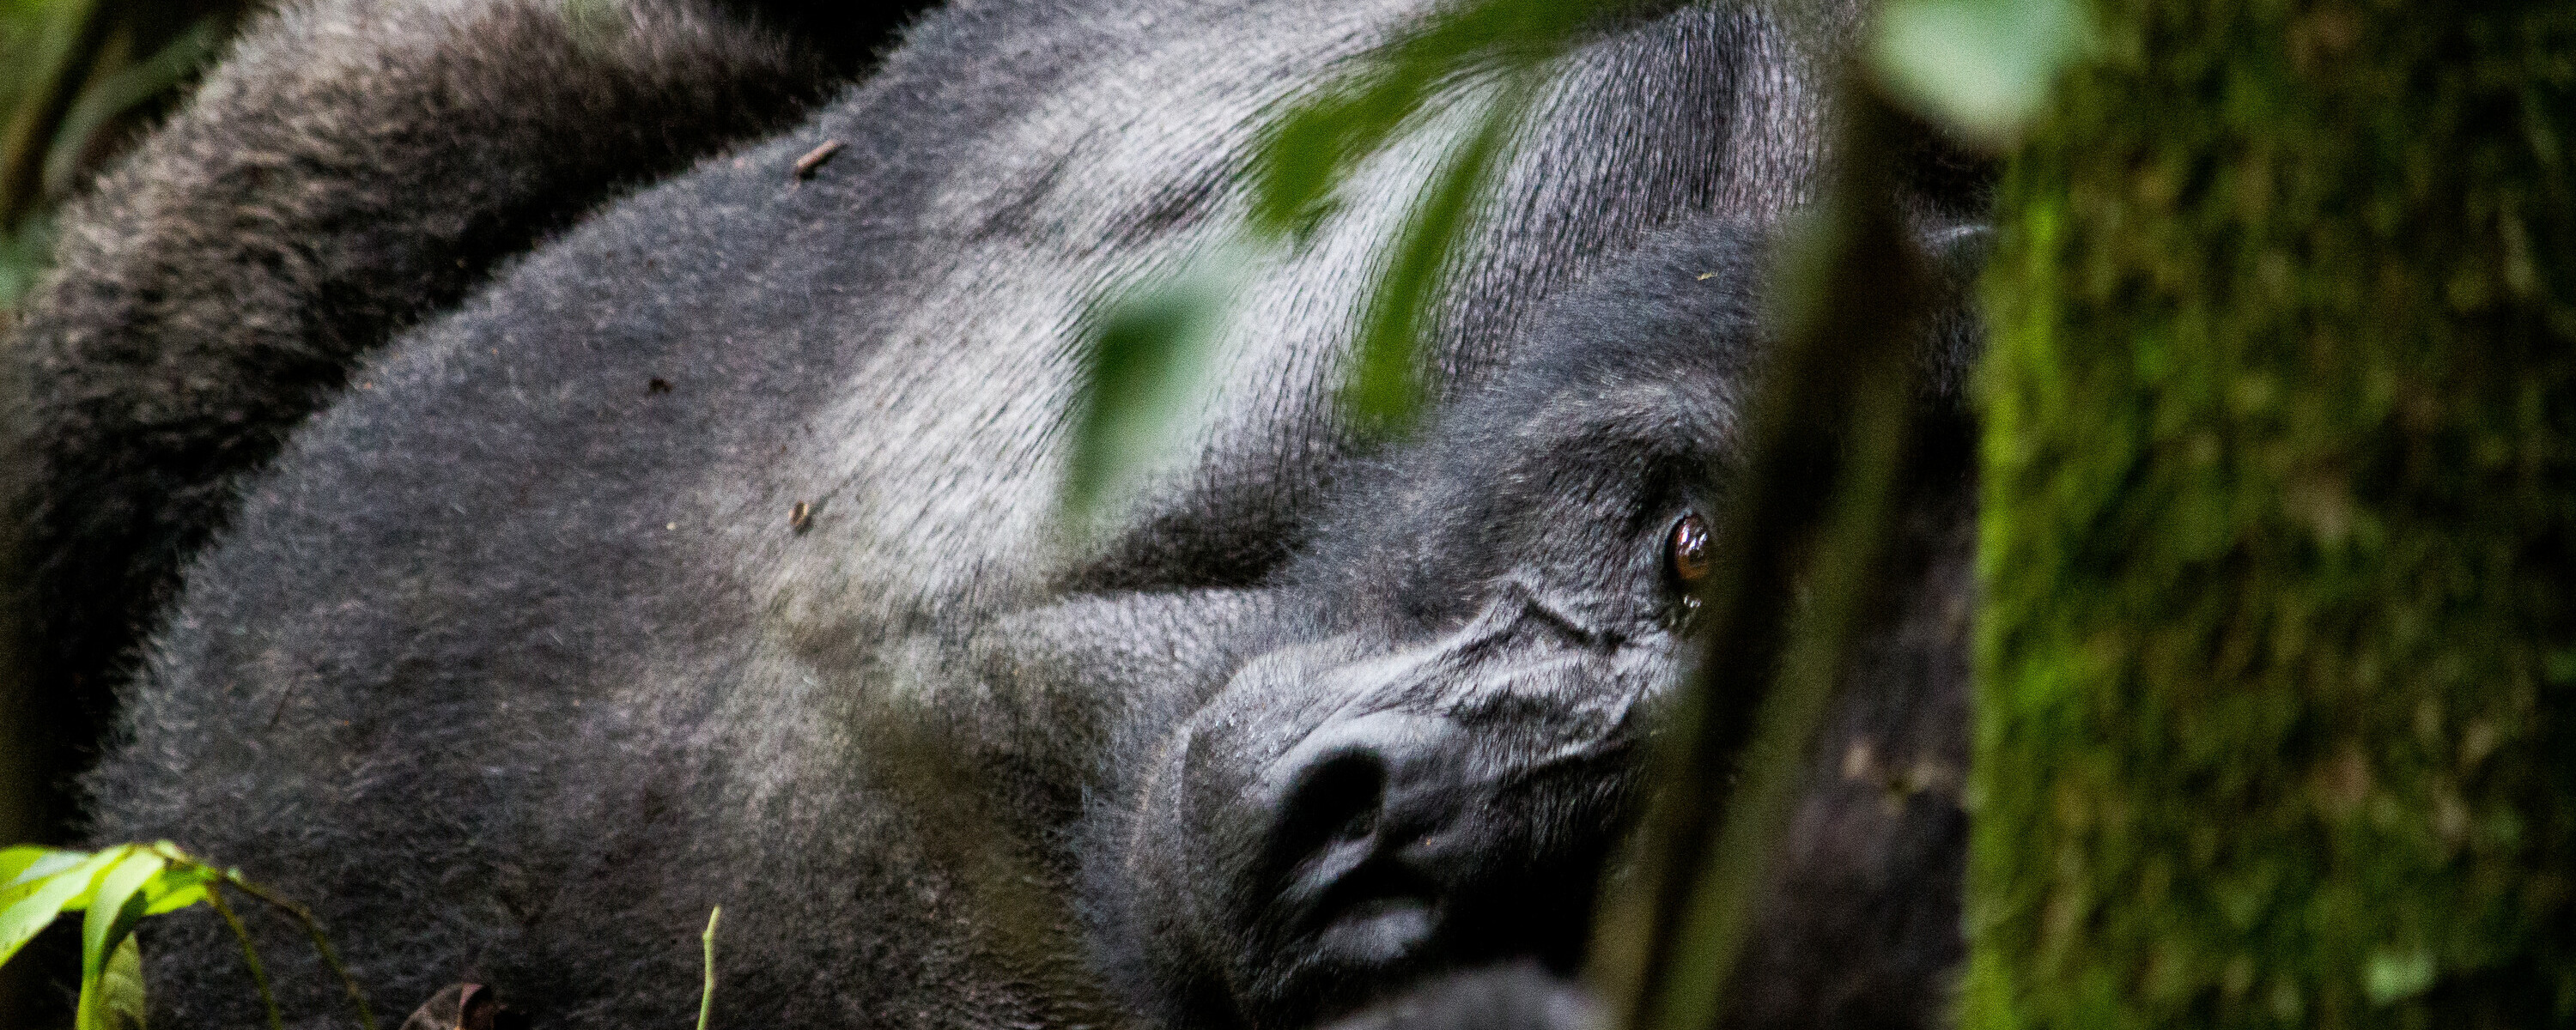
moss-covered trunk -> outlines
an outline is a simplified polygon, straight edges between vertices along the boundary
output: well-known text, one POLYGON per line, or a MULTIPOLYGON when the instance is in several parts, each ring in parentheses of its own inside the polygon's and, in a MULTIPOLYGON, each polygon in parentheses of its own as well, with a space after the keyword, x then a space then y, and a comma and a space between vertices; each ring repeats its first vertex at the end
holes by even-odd
POLYGON ((1969 920, 1974 949, 1964 1005, 1968 1028, 2560 1026, 2576 1023, 2576 352, 2576 4, 2105 0, 2094 5, 2102 46, 2017 158, 2001 202, 2007 237, 1993 269, 1997 335, 1987 385, 1985 571, 1969 920))

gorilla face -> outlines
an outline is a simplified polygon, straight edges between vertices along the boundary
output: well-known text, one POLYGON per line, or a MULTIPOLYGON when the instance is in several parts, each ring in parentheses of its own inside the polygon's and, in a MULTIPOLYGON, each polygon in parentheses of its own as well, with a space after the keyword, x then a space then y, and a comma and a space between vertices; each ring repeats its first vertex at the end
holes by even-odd
POLYGON ((1292 578, 1289 619, 1239 646, 1244 657, 1212 699, 1172 733, 1142 796, 1126 850, 1136 931, 1155 979, 1188 1000, 1182 1024, 1300 1025, 1350 1009, 1373 991, 1443 969, 1528 958, 1565 973, 1578 961, 1601 868, 1631 807, 1649 707, 1681 666, 1693 584, 1708 573, 1712 524, 1756 332, 1750 271, 1757 234, 1743 225, 1703 226, 1607 273, 1544 321, 1534 355, 1492 387, 1452 403, 1429 435, 1374 470, 1292 578))
MULTIPOLYGON (((1596 873, 1626 795, 1642 728, 1638 707, 1671 678, 1687 604, 1682 570, 1704 560, 1704 520, 1693 508, 1706 483, 1682 471, 1714 457, 1714 435, 1659 437, 1711 429, 1720 419, 1649 418, 1633 408, 1599 421, 1544 407, 1529 412, 1490 475, 1535 490, 1508 533, 1465 532, 1434 521, 1371 564, 1391 578, 1419 577, 1407 599, 1436 598, 1430 609, 1376 608, 1367 596, 1323 596, 1311 626, 1247 662, 1172 741, 1139 831, 1178 846, 1145 853, 1172 861, 1166 896, 1223 933, 1209 954, 1250 1006, 1293 1022, 1360 999, 1343 996, 1350 985, 1386 983, 1425 968, 1534 955, 1563 970, 1577 957, 1596 873), (1549 477, 1549 457, 1612 440, 1664 454, 1596 475, 1549 477)), ((1443 489, 1410 499, 1431 519, 1442 506, 1474 502, 1443 489)))
MULTIPOLYGON (((1523 360, 1487 388, 1449 401, 1428 433, 1360 475, 1281 589, 1280 617, 1240 636, 1221 686, 1171 728, 1117 825, 1124 834, 1093 884, 1110 888, 1113 925, 1174 1026, 1309 1026, 1446 971, 1531 962, 1564 977, 1579 965, 1601 876, 1634 816, 1658 700, 1689 662, 1694 585, 1708 575, 1738 442, 1737 421, 1763 353, 1759 271, 1770 234, 1758 225, 1720 218, 1680 229, 1597 274, 1539 318, 1523 360)), ((1973 524, 1958 385, 1978 335, 1961 305, 1986 241, 1982 230, 1954 227, 1927 234, 1948 298, 1917 350, 1927 395, 1887 625, 1868 634, 1827 734, 1773 880, 1737 1014, 1746 1025, 1926 1025, 1958 953, 1956 859, 1963 816, 1948 789, 1891 791, 1857 755, 1907 756, 1935 765, 1964 759, 1964 530, 1973 524)))

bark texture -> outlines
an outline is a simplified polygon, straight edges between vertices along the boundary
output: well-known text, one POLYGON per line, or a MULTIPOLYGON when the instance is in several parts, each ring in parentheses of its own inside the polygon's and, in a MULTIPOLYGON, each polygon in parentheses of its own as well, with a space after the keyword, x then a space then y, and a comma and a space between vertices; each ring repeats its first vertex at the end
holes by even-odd
POLYGON ((2000 203, 2009 223, 1992 271, 1997 335, 1985 382, 1984 620, 1979 639, 1966 1027, 2544 1027, 2576 1023, 2576 385, 2576 6, 2560 1, 2450 3, 2104 0, 2093 5, 2100 46, 2014 162, 2000 203))

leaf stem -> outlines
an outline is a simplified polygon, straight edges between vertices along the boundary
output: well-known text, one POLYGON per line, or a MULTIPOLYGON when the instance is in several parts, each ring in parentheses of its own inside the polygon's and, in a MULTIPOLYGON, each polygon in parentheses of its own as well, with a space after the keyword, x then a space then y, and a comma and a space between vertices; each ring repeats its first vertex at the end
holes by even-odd
POLYGON ((223 881, 219 880, 206 885, 206 902, 225 922, 240 944, 247 969, 266 1012, 271 1030, 284 1030, 281 1012, 275 999, 263 966, 256 954, 253 941, 245 926, 227 903, 219 896, 223 881))
POLYGON ((701 1006, 696 1030, 707 1030, 711 1016, 712 999, 715 987, 715 936, 722 909, 720 905, 712 908, 706 928, 702 936, 704 960, 704 976, 702 990, 701 1006))
POLYGON ((309 910, 297 903, 248 882, 231 871, 222 873, 222 880, 253 897, 290 914, 300 923, 326 965, 339 977, 358 1014, 363 1030, 378 1030, 369 1002, 362 988, 344 966, 309 910))

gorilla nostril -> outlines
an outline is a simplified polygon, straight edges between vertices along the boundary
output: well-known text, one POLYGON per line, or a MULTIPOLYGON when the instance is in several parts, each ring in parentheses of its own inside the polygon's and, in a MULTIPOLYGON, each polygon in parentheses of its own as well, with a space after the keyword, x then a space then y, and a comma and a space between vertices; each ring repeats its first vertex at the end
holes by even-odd
POLYGON ((1289 795, 1274 832, 1275 853, 1288 864, 1303 862, 1365 841, 1375 834, 1382 812, 1387 779, 1385 762, 1370 752, 1352 750, 1331 755, 1304 771, 1289 795))
POLYGON ((1459 750, 1459 728, 1445 718, 1398 712, 1378 712, 1325 723, 1268 768, 1269 802, 1268 874, 1274 890, 1265 916, 1290 933, 1304 934, 1318 962, 1345 969, 1383 968, 1421 953, 1438 934, 1445 891, 1436 862, 1420 846, 1453 817, 1459 790, 1450 769, 1459 750))
POLYGON ((1391 824, 1389 812, 1390 769, 1379 748, 1364 744, 1345 744, 1305 763, 1278 814, 1272 842, 1285 918, 1313 935, 1316 952, 1367 968, 1393 962, 1417 951, 1433 934, 1437 890, 1427 879, 1388 852, 1402 843, 1403 829, 1391 824))

